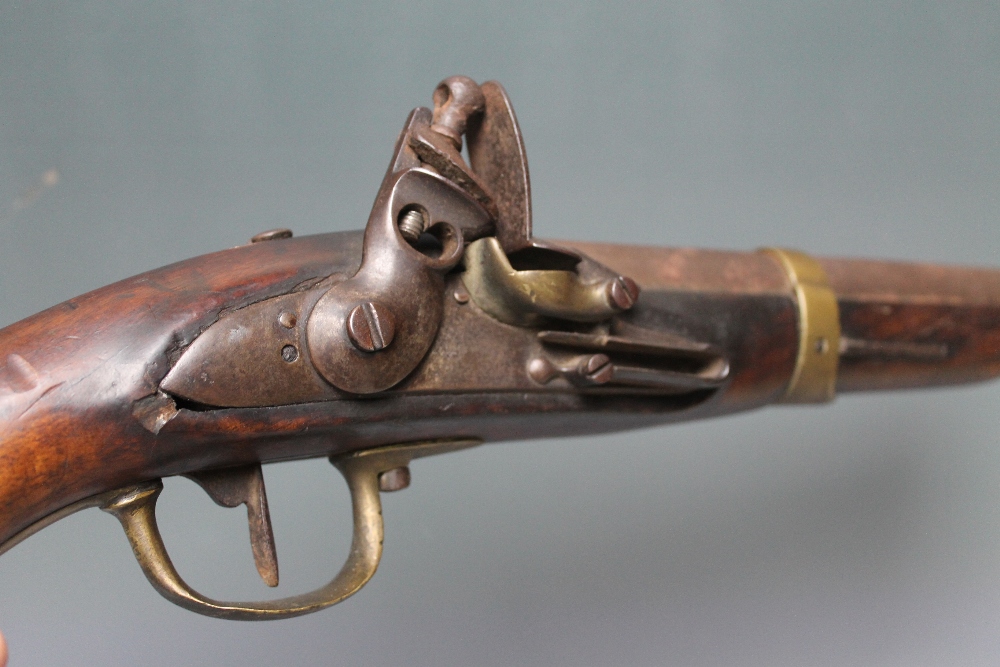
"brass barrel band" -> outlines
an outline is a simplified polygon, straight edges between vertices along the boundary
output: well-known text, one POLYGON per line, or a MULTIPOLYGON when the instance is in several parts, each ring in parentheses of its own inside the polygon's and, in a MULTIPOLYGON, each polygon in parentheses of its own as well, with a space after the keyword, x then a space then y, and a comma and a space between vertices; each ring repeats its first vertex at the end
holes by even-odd
POLYGON ((795 367, 784 395, 779 401, 783 403, 821 403, 833 400, 835 393, 841 335, 837 300, 834 291, 830 288, 825 271, 816 260, 807 254, 792 250, 766 247, 763 252, 775 258, 786 272, 796 297, 798 308, 799 347, 795 367))

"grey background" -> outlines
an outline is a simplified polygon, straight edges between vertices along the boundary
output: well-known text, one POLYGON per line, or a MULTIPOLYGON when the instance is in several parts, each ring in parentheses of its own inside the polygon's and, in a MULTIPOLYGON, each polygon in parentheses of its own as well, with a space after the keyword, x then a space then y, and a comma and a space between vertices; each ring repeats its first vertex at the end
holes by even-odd
MULTIPOLYGON (((69 297, 155 266, 241 243, 262 229, 285 225, 303 234, 362 227, 401 122, 450 73, 503 81, 514 101, 530 152, 537 235, 591 240, 747 249, 773 243, 818 252, 999 266, 1000 13, 996 3, 721 3, 702 0, 661 4, 483 3, 0 2, 0 323, 7 324, 69 297), (53 167, 61 176, 54 188, 32 185, 53 167)), ((845 397, 823 408, 774 408, 744 416, 622 435, 497 445, 415 464, 413 488, 385 498, 386 556, 375 580, 347 604, 302 619, 266 624, 225 623, 190 614, 165 602, 146 584, 115 521, 94 509, 63 521, 0 558, 0 626, 10 639, 13 665, 663 665, 920 665, 1000 663, 1000 459, 997 384, 953 390, 845 397)), ((267 473, 286 594, 324 583, 341 564, 349 537, 347 491, 332 467, 315 462, 273 465, 267 473)), ((168 480, 159 516, 178 568, 196 587, 216 596, 251 597, 268 593, 253 573, 241 512, 221 510, 188 481, 168 480)))

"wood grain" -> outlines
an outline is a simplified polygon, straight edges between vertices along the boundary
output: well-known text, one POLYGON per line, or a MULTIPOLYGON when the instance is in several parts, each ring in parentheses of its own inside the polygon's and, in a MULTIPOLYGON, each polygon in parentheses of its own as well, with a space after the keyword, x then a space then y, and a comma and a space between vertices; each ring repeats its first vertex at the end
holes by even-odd
MULTIPOLYGON (((142 480, 240 464, 319 456, 381 445, 445 437, 476 437, 493 441, 607 432, 748 410, 774 401, 782 392, 793 369, 797 344, 796 307, 785 276, 773 261, 757 253, 733 253, 576 244, 581 251, 638 281, 643 290, 638 305, 624 317, 633 325, 677 333, 719 346, 731 361, 731 380, 721 391, 674 396, 636 396, 528 389, 521 372, 524 360, 503 345, 527 335, 500 323, 490 329, 473 317, 460 316, 448 293, 445 323, 424 365, 390 393, 362 400, 340 397, 321 402, 259 408, 215 409, 177 403, 158 393, 159 383, 186 347, 225 312, 356 272, 361 256, 361 233, 340 233, 265 242, 206 255, 148 272, 81 296, 0 330, 0 542, 53 511, 86 497, 142 480), (507 365, 491 386, 480 388, 427 383, 435 366, 461 364, 484 370, 507 365)), ((854 267, 833 261, 826 265, 841 298, 846 333, 885 339, 945 342, 954 353, 944 362, 857 361, 843 364, 842 389, 885 388, 977 380, 1000 373, 1000 290, 993 272, 955 278, 949 271, 906 269, 917 277, 873 288, 880 272, 877 266, 854 267), (994 281, 986 288, 967 285, 969 276, 994 281)))

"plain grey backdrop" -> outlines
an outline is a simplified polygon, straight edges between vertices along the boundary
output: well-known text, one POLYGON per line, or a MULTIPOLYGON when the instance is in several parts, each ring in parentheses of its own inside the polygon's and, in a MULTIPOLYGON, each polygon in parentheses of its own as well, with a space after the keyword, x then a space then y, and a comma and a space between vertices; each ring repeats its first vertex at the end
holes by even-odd
MULTIPOLYGON (((514 101, 526 140, 532 176, 536 233, 541 237, 746 249, 775 243, 816 253, 1000 266, 1000 9, 996 3, 868 2, 461 3, 457 2, 3 2, 0 9, 0 320, 5 325, 72 296, 156 266, 241 243, 260 230, 287 225, 299 235, 362 227, 405 115, 451 73, 502 81, 514 101)), ((924 665, 1000 663, 1000 386, 989 384, 951 390, 846 397, 820 408, 777 408, 721 420, 612 436, 494 445, 413 465, 414 486, 385 498, 386 554, 376 578, 358 596, 330 610, 292 621, 253 624, 211 620, 169 605, 147 585, 115 520, 94 509, 67 519, 0 557, 0 627, 9 637, 13 665, 924 665)), ((323 584, 342 564, 349 538, 348 494, 336 471, 324 462, 279 464, 266 469, 285 594, 323 584)), ((160 511, 162 530, 182 575, 208 595, 243 598, 269 594, 253 572, 242 511, 222 510, 187 480, 168 480, 160 511)))

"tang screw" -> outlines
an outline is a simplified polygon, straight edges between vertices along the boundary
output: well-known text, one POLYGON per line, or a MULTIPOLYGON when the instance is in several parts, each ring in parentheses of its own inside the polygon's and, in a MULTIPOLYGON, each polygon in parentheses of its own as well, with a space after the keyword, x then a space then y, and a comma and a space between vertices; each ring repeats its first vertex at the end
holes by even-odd
POLYGON ((379 490, 382 492, 391 492, 401 490, 407 488, 411 482, 411 474, 408 466, 402 466, 380 473, 378 477, 379 490))
POLYGON ((426 221, 423 212, 417 209, 409 209, 402 214, 398 222, 398 226, 400 233, 406 241, 412 244, 416 243, 420 236, 426 228, 426 221))
POLYGON ((369 352, 376 352, 385 348, 391 344, 395 331, 395 324, 394 317, 389 309, 375 302, 366 302, 355 307, 347 317, 347 332, 351 341, 358 349, 369 352))
POLYGON ((635 281, 630 278, 623 276, 619 276, 608 285, 607 292, 611 302, 618 308, 622 310, 628 310, 634 305, 639 296, 639 288, 635 281))

